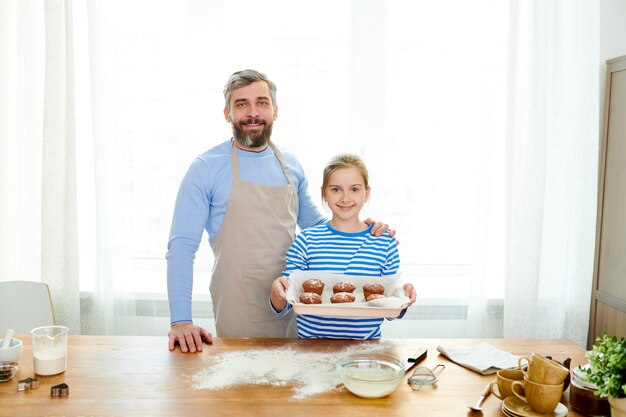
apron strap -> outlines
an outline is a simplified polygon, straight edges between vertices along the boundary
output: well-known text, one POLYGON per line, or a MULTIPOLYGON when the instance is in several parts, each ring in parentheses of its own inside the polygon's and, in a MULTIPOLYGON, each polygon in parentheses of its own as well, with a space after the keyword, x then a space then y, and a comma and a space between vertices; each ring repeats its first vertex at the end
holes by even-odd
MULTIPOLYGON (((273 151, 281 166, 283 172, 287 180, 289 185, 295 190, 295 188, 292 177, 282 154, 278 149, 273 143, 272 141, 268 141, 269 145, 273 151)), ((233 179, 240 182, 240 170, 237 147, 236 147, 234 138, 232 139, 231 154, 231 162, 233 179)))
POLYGON ((231 153, 231 157, 232 175, 234 180, 239 181, 240 181, 240 173, 238 155, 237 148, 235 144, 235 140, 233 138, 232 140, 231 153))
POLYGON ((278 149, 273 143, 272 141, 269 141, 269 144, 280 163, 283 171, 287 179, 290 186, 295 189, 291 174, 290 173, 286 163, 282 154, 278 149))

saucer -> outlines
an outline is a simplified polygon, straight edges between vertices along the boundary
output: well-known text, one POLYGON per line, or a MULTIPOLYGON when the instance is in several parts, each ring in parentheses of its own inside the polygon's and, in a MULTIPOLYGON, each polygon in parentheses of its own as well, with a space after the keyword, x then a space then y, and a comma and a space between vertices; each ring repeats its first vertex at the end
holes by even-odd
POLYGON ((502 412, 509 417, 563 417, 567 415, 568 411, 567 407, 561 403, 558 404, 553 412, 542 414, 531 409, 531 407, 520 399, 514 396, 508 396, 502 403, 502 412))
POLYGON ((504 407, 502 407, 502 411, 505 416, 508 417, 519 417, 515 415, 514 414, 510 414, 509 410, 508 412, 504 407))

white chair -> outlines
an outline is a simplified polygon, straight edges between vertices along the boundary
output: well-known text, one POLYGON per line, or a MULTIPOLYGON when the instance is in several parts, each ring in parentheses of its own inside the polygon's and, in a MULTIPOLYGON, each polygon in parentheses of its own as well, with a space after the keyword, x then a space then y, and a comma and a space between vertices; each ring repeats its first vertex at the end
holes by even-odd
POLYGON ((0 333, 4 334, 7 329, 13 329, 16 334, 28 334, 32 329, 40 326, 51 325, 55 325, 55 319, 52 301, 48 285, 42 282, 24 281, 5 281, 0 283, 0 333))

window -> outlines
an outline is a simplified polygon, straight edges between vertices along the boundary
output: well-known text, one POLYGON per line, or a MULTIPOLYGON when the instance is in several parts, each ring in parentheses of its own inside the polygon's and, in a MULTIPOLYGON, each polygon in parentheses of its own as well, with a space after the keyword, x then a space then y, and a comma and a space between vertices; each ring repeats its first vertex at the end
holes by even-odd
MULTIPOLYGON (((103 59, 90 62, 90 71, 102 74, 100 85, 77 84, 91 88, 94 106, 79 107, 78 121, 93 118, 96 148, 79 142, 80 161, 95 162, 96 194, 85 193, 88 183, 81 187, 82 205, 98 207, 99 238, 91 226, 81 228, 83 272, 104 267, 96 259, 95 246, 110 263, 113 291, 166 294, 165 253, 174 202, 179 182, 195 156, 230 137, 230 127, 223 118, 222 86, 233 71, 250 67, 266 72, 278 85, 279 117, 274 130, 274 142, 298 155, 309 177, 313 197, 318 198, 323 164, 333 155, 347 150, 364 156, 372 181, 372 199, 366 215, 385 220, 399 231, 403 275, 417 284, 421 297, 464 299, 471 292, 470 283, 478 276, 490 276, 489 296, 502 297, 503 247, 499 240, 503 233, 503 177, 505 108, 503 102, 506 49, 506 12, 497 0, 425 2, 323 0, 305 4, 283 0, 264 3, 262 12, 255 2, 139 0, 105 2, 101 20, 91 22, 103 59)), ((208 293, 212 256, 205 236, 196 258, 195 293, 208 293)), ((93 289, 92 273, 81 273, 81 290, 93 289)))

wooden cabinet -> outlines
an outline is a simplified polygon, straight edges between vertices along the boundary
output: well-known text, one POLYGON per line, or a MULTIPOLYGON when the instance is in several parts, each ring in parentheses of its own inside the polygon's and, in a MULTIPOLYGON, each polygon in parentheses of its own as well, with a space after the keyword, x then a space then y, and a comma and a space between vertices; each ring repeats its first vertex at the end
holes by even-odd
POLYGON ((587 348, 590 348, 596 337, 606 331, 619 337, 626 336, 626 56, 607 61, 607 76, 604 127, 600 148, 597 230, 590 323, 587 348))

